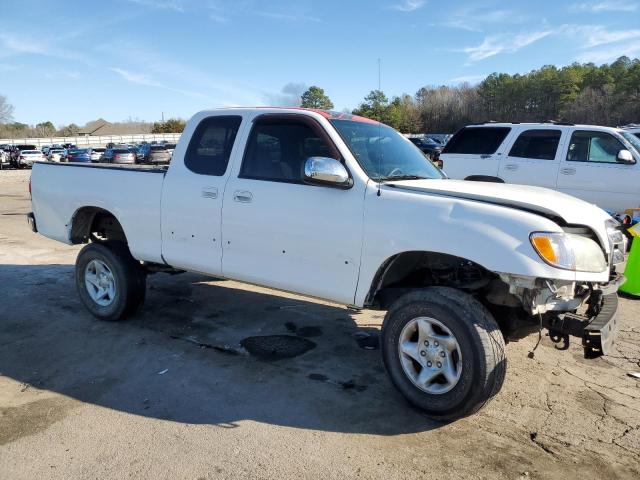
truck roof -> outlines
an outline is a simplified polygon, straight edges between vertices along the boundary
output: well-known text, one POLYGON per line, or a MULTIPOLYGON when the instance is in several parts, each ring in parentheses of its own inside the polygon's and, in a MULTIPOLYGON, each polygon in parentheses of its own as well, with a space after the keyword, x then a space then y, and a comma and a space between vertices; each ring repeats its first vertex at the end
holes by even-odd
POLYGON ((235 111, 242 112, 252 111, 266 113, 298 113, 317 114, 329 120, 346 120, 365 123, 378 124, 381 122, 364 117, 347 113, 328 110, 315 109, 299 107, 278 107, 263 106, 259 107, 228 107, 216 109, 210 109, 198 112, 198 115, 212 115, 219 114, 223 112, 227 114, 231 113, 235 111))

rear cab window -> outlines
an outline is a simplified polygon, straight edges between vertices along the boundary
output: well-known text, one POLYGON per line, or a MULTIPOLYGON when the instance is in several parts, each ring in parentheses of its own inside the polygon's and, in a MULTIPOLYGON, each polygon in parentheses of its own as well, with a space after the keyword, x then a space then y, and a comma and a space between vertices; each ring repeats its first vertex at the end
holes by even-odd
POLYGON ((509 127, 464 127, 455 134, 446 145, 441 153, 446 154, 460 154, 483 155, 491 155, 495 153, 501 145, 512 129, 509 127))
POLYGON ((191 171, 197 174, 215 176, 223 176, 226 171, 233 146, 242 120, 242 116, 234 115, 214 116, 206 118, 198 124, 187 148, 184 160, 185 166, 191 171))

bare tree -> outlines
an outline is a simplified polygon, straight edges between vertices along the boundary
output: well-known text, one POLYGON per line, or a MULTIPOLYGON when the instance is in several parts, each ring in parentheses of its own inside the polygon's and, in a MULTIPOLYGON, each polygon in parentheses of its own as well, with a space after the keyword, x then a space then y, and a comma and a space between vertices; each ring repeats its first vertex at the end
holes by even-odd
POLYGON ((0 124, 12 122, 13 118, 13 113, 14 107, 8 101, 6 96, 0 95, 0 124))

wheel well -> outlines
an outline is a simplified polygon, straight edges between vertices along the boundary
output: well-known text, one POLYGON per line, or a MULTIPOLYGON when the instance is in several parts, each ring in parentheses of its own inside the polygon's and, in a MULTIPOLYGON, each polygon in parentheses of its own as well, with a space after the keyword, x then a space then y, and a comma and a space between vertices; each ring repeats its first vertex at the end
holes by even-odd
POLYGON ((485 175, 473 175, 466 177, 465 180, 472 181, 488 182, 497 183, 505 183, 504 180, 498 177, 485 175))
POLYGON ((101 241, 112 240, 127 242, 126 236, 120 223, 112 213, 104 209, 97 207, 81 207, 73 216, 70 238, 73 244, 87 243, 92 239, 101 241))
POLYGON ((386 308, 407 291, 430 286, 447 286, 473 293, 485 288, 498 276, 476 263, 464 258, 436 252, 412 251, 401 253, 387 259, 377 271, 365 301, 365 306, 370 307, 386 308))

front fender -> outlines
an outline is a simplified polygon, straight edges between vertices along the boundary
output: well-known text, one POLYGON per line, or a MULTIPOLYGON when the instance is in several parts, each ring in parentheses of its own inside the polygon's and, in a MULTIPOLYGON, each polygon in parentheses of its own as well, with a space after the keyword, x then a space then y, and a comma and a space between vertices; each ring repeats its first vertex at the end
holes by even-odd
POLYGON ((388 259, 400 253, 414 251, 438 252, 471 260, 491 272, 572 281, 608 281, 608 273, 579 273, 555 268, 543 262, 530 244, 529 235, 535 231, 562 232, 561 227, 554 222, 540 215, 514 208, 477 201, 404 190, 383 186, 379 197, 376 188, 369 185, 365 197, 365 205, 362 260, 358 285, 353 305, 363 306, 377 271, 388 259))

